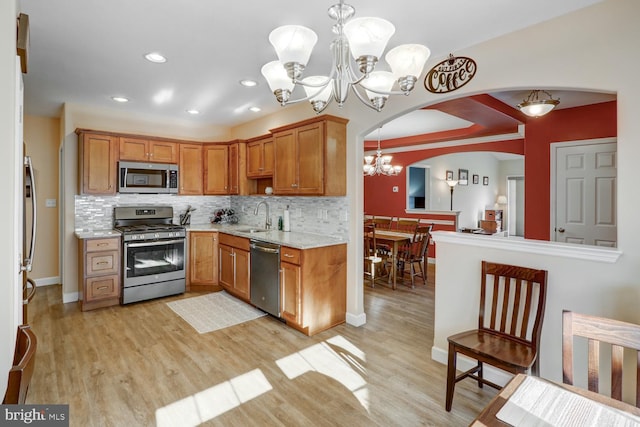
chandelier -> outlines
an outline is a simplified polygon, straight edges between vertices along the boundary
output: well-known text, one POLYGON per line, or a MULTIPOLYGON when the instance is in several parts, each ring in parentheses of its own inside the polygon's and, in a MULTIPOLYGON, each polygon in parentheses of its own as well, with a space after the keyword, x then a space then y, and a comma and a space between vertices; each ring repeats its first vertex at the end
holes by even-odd
POLYGON ((553 99, 551 94, 549 92, 542 90, 532 90, 525 101, 517 105, 522 112, 528 116, 533 117, 539 117, 548 113, 556 107, 559 103, 559 99, 553 99), (548 97, 548 99, 539 99, 539 93, 545 93, 548 97))
POLYGON ((389 95, 409 94, 421 73, 431 52, 426 46, 417 44, 407 44, 398 46, 387 52, 385 59, 393 72, 375 70, 389 40, 395 31, 394 25, 382 18, 368 17, 351 19, 355 12, 354 7, 341 1, 328 9, 329 16, 337 22, 333 26, 333 31, 336 35, 330 46, 332 54, 332 67, 328 76, 310 76, 303 78, 303 73, 317 40, 317 36, 314 31, 306 27, 297 25, 289 25, 278 27, 270 33, 269 40, 275 49, 279 60, 270 62, 264 65, 261 70, 277 100, 283 106, 301 101, 309 100, 315 112, 319 113, 327 107, 332 99, 336 101, 339 107, 343 106, 351 89, 360 101, 372 109, 379 111, 383 108, 389 95), (307 97, 292 100, 291 95, 296 86, 302 86, 307 97), (357 67, 357 73, 353 67, 354 63, 357 67))
POLYGON ((394 166, 390 164, 392 157, 391 155, 383 155, 380 146, 380 128, 378 128, 378 142, 376 154, 376 157, 369 155, 364 157, 365 162, 363 166, 364 175, 367 176, 379 175, 396 176, 402 171, 403 166, 394 166))

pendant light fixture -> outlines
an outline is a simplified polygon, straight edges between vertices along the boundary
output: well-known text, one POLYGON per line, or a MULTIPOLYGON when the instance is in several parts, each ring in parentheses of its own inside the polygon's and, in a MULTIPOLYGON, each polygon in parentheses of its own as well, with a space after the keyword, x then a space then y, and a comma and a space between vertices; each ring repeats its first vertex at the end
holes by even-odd
POLYGON ((551 94, 549 92, 542 90, 532 90, 528 97, 516 106, 525 114, 531 117, 540 117, 548 113, 556 107, 559 103, 559 99, 553 99, 551 94), (541 99, 540 96, 541 93, 547 96, 547 99, 541 99))
POLYGON ((336 21, 332 29, 336 36, 330 45, 333 63, 328 75, 303 77, 303 73, 318 38, 313 30, 299 25, 287 25, 277 28, 270 33, 269 40, 275 49, 279 60, 270 62, 262 66, 262 73, 281 106, 302 101, 309 100, 315 112, 320 114, 334 99, 341 108, 346 101, 350 89, 362 103, 379 112, 384 106, 389 96, 399 94, 408 95, 414 87, 430 54, 430 50, 425 45, 413 44, 400 45, 387 52, 385 59, 392 71, 375 71, 376 65, 381 59, 387 43, 395 31, 395 26, 385 19, 372 17, 352 18, 355 13, 354 7, 341 1, 328 9, 329 17, 336 21), (291 94, 296 86, 302 86, 306 94, 305 98, 291 100, 291 94), (395 84, 399 90, 392 91, 395 84))
POLYGON ((394 176, 398 175, 402 171, 403 167, 398 165, 394 166, 390 164, 392 157, 391 155, 383 155, 380 146, 380 128, 378 128, 378 139, 376 156, 369 155, 364 157, 363 171, 365 176, 381 175, 394 176))

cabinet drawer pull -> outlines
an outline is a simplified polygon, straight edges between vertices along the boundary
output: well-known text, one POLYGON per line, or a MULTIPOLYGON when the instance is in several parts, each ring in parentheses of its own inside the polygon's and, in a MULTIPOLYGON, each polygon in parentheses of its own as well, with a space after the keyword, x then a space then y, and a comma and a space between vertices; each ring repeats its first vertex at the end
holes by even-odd
POLYGON ((293 258, 294 256, 294 255, 286 253, 282 255, 285 255, 283 256, 289 258, 293 258))
POLYGON ((103 290, 108 289, 108 286, 101 286, 96 289, 98 290, 103 290))
POLYGON ((105 261, 101 261, 96 263, 99 265, 105 265, 110 263, 106 261, 105 261))
POLYGON ((104 243, 98 243, 97 246, 108 246, 109 244, 110 243, 106 243, 102 242, 104 243))
POLYGON ((295 188, 299 186, 296 184, 291 184, 291 187, 295 188))

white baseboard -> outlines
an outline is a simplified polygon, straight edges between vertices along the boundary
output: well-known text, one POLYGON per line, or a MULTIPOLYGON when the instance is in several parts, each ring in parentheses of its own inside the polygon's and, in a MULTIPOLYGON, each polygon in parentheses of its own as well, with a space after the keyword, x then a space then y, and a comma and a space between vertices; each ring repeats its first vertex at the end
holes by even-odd
POLYGON ((67 293, 63 293, 63 303, 66 303, 75 302, 79 300, 79 293, 77 292, 71 292, 67 293))
POLYGON ((53 277, 48 277, 36 279, 34 279, 34 281, 37 287, 41 286, 56 285, 60 284, 60 278, 59 276, 55 276, 53 277))
MULTIPOLYGON (((506 385, 513 376, 503 371, 493 367, 485 363, 483 366, 483 377, 488 380, 502 386, 506 385)), ((456 367, 458 371, 464 372, 476 366, 476 362, 474 360, 458 354, 456 367)), ((433 360, 446 365, 448 364, 448 351, 434 346, 432 346, 431 356, 433 360)))
POLYGON ((359 314, 355 315, 348 312, 346 314, 346 323, 350 325, 358 327, 363 325, 366 324, 366 314, 364 313, 359 314))

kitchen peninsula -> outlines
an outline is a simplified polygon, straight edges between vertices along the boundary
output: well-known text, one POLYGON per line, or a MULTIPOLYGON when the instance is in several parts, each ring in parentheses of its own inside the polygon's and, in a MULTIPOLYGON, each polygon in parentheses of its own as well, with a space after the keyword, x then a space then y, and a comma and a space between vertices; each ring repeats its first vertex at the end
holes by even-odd
POLYGON ((346 315, 346 278, 347 268, 346 255, 347 243, 344 239, 311 233, 295 232, 285 232, 276 230, 256 231, 245 224, 196 224, 187 226, 189 246, 188 288, 195 290, 204 283, 199 279, 206 277, 205 286, 220 286, 228 292, 249 303, 249 282, 248 265, 243 264, 249 257, 249 239, 280 245, 280 306, 281 318, 290 326, 310 336, 344 322, 346 315), (228 276, 225 271, 233 271, 228 276))

